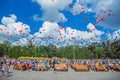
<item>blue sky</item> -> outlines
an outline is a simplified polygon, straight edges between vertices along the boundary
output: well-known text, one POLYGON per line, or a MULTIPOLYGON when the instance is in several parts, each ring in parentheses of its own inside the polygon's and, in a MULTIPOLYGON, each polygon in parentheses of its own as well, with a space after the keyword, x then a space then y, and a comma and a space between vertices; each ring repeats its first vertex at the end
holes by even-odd
MULTIPOLYGON (((37 14, 42 15, 40 9, 40 5, 39 7, 37 3, 32 3, 32 1, 30 0, 17 0, 19 1, 13 0, 2 0, 2 2, 0 4, 1 5, 0 9, 1 15, 0 13, 0 18, 1 20, 3 16, 9 16, 9 14, 15 14, 19 19, 18 20, 27 24, 31 26, 32 29, 35 25, 36 26, 36 30, 38 30, 42 23, 41 21, 37 22, 32 19, 31 17, 35 14, 37 14)), ((34 31, 31 32, 34 33, 34 31)))
MULTIPOLYGON (((69 32, 75 29, 75 31, 76 33, 72 36, 70 34, 67 36, 75 37, 77 39, 78 40, 70 41, 72 42, 68 43, 72 45, 81 43, 81 39, 84 39, 86 43, 89 39, 94 39, 90 42, 94 42, 94 40, 97 42, 103 41, 106 40, 106 37, 110 39, 111 41, 116 40, 113 36, 117 36, 117 38, 118 40, 119 39, 120 23, 117 21, 120 21, 120 11, 118 7, 119 0, 107 0, 105 3, 104 0, 97 0, 99 1, 93 0, 67 0, 69 1, 61 0, 62 1, 56 0, 12 0, 1 0, 0 5, 0 18, 1 22, 0 24, 2 25, 0 28, 2 29, 2 26, 3 26, 10 27, 4 24, 9 24, 9 22, 5 20, 10 20, 7 18, 13 18, 9 15, 11 14, 15 16, 14 23, 10 23, 10 25, 20 22, 24 24, 28 25, 29 31, 25 34, 29 34, 29 38, 34 38, 42 36, 43 37, 53 36, 52 32, 54 30, 49 29, 45 34, 44 32, 41 32, 42 27, 43 28, 48 28, 43 25, 47 25, 50 27, 51 25, 55 25, 62 26, 64 29, 65 31, 66 27, 69 27, 70 29, 71 30, 67 32, 69 32), (81 35, 82 34, 83 34, 80 39, 78 39, 76 37, 79 37, 77 34, 77 33, 81 35), (96 18, 97 14, 99 17, 100 15, 99 20, 97 19, 96 18), (47 32, 48 32, 52 33, 50 35, 46 35, 48 34, 47 32), (102 21, 99 21, 100 20, 102 20, 102 18, 106 18, 102 21), (94 24, 96 24, 96 26, 94 29, 94 24), (119 34, 114 34, 117 32, 119 34), (85 36, 87 37, 83 37, 83 35, 85 36), (98 23, 97 23, 98 21, 100 22, 98 23), (2 18, 5 17, 4 19, 2 18), (104 12, 105 10, 105 14, 104 12)), ((28 40, 29 39, 25 36, 18 35, 20 36, 16 39, 14 39, 17 38, 11 33, 11 36, 14 36, 14 38, 9 40, 14 44, 16 43, 22 39, 28 40)), ((68 42, 67 40, 70 40, 70 38, 63 38, 65 39, 59 42, 65 41, 68 42)), ((0 33, 2 35, 7 35, 7 37, 11 37, 7 34, 4 34, 5 31, 0 33)), ((51 41, 47 38, 45 41, 49 42, 51 41)), ((6 39, 2 37, 1 39, 4 41, 6 39)), ((66 33, 61 31, 61 33, 66 34, 66 33)), ((24 44, 21 40, 22 46, 24 44)), ((44 41, 44 40, 41 40, 40 43, 43 41, 44 41)), ((18 30, 19 32, 19 28, 18 26, 18 30)), ((53 32, 53 33, 57 33, 55 32, 53 32)), ((54 42, 53 40, 52 44, 54 42)), ((45 43, 44 43, 44 44, 48 45, 45 43)), ((55 46, 57 44, 56 42, 55 46)), ((12 30, 11 28, 9 29, 12 30)))

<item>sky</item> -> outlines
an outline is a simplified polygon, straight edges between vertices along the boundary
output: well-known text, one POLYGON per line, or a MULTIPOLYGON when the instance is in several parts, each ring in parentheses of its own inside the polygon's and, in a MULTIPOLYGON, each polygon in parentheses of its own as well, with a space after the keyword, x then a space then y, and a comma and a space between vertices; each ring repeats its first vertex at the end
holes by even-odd
POLYGON ((28 45, 30 41, 35 45, 39 46, 42 45, 52 45, 61 46, 76 45, 85 46, 83 45, 88 45, 94 42, 113 41, 120 39, 120 7, 119 9, 120 0, 1 0, 0 3, 0 43, 2 43, 6 40, 10 40, 8 41, 13 45, 19 45, 23 46, 28 45))

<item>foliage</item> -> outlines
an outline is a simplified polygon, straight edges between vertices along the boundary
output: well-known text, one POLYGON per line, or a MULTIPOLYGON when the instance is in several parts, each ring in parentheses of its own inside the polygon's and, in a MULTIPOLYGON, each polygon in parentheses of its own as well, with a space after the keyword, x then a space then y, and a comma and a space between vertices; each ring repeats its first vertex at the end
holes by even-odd
POLYGON ((120 40, 118 40, 114 42, 107 42, 97 43, 93 43, 88 46, 86 46, 82 47, 77 45, 75 46, 71 46, 73 45, 69 46, 62 47, 50 46, 44 46, 46 45, 37 46, 33 45, 30 41, 29 45, 25 46, 11 46, 9 42, 10 41, 6 41, 2 44, 0 44, 0 56, 4 56, 8 55, 11 58, 17 58, 21 56, 37 57, 50 57, 48 58, 55 57, 66 58, 70 59, 74 58, 79 59, 92 59, 107 58, 120 58, 120 40))

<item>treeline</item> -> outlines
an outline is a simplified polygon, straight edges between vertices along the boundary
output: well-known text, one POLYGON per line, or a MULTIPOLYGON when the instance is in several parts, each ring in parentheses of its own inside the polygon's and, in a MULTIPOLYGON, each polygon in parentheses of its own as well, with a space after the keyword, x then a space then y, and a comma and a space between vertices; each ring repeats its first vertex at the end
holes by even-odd
POLYGON ((4 43, 2 44, 0 44, 0 56, 9 56, 11 58, 17 58, 22 56, 27 57, 25 56, 34 57, 50 57, 48 58, 55 57, 65 58, 72 59, 74 58, 79 59, 93 59, 110 58, 119 58, 120 60, 120 40, 118 40, 114 42, 105 42, 97 43, 93 43, 88 46, 86 46, 82 47, 77 45, 75 46, 70 45, 72 46, 61 47, 57 48, 56 46, 48 46, 40 45, 42 46, 37 46, 33 45, 30 41, 29 45, 25 46, 11 46, 9 42, 10 41, 4 41, 4 43))

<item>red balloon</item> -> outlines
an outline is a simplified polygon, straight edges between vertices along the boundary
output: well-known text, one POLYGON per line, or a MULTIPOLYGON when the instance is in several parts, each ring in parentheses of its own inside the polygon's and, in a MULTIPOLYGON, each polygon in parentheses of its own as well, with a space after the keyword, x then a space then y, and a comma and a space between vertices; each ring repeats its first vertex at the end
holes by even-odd
POLYGON ((48 36, 48 39, 50 39, 50 36, 48 36))
POLYGON ((110 13, 112 10, 109 10, 110 13))
POLYGON ((68 4, 68 8, 70 5, 71 4, 68 4))
POLYGON ((110 12, 108 15, 109 16, 111 16, 110 12))
POLYGON ((63 20, 63 18, 60 19, 63 20))
POLYGON ((54 20, 50 20, 50 22, 54 22, 54 20))
POLYGON ((45 31, 45 29, 42 30, 45 31))
POLYGON ((19 33, 22 34, 22 30, 19 30, 19 33))
POLYGON ((9 34, 9 32, 6 33, 9 34))
POLYGON ((105 21, 105 17, 101 17, 100 19, 101 21, 105 21))
POLYGON ((80 6, 83 6, 83 4, 80 4, 80 6))
POLYGON ((115 14, 112 14, 112 16, 115 16, 115 14))
POLYGON ((98 19, 98 16, 96 16, 96 19, 98 19))

